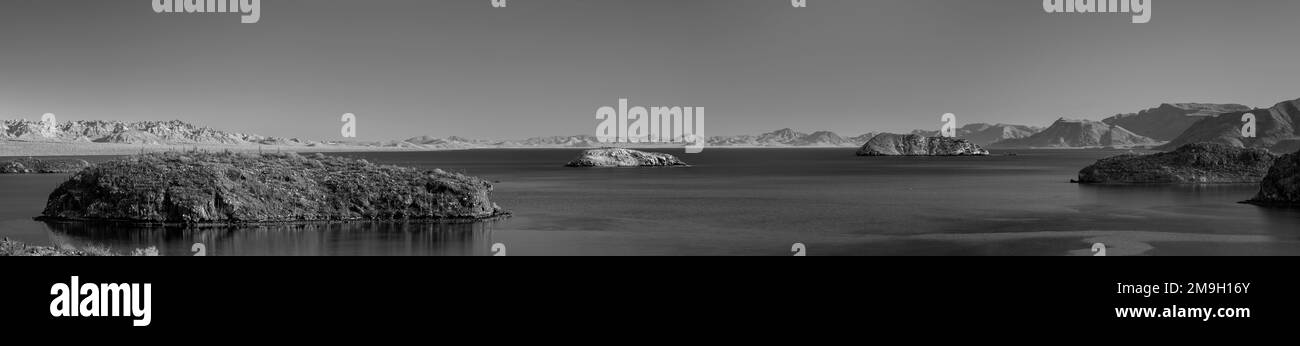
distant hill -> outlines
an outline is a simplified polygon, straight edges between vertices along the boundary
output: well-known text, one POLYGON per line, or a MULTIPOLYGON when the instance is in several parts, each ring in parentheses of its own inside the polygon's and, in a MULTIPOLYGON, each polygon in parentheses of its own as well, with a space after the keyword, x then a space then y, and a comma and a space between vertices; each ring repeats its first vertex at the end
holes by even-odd
POLYGON ((1160 141, 1172 141, 1197 122, 1209 117, 1213 117, 1226 113, 1248 111, 1250 107, 1238 104, 1221 104, 1187 103, 1171 104, 1167 103, 1156 107, 1135 113, 1118 115, 1102 120, 1103 123, 1120 126, 1136 134, 1160 141))
POLYGON ((868 132, 870 133, 863 134, 855 137, 847 138, 846 140, 853 144, 860 143, 865 144, 878 135, 878 133, 874 133, 868 132))
POLYGON ((113 133, 94 140, 92 142, 103 143, 141 144, 154 145, 160 145, 163 141, 160 137, 150 133, 136 130, 128 130, 113 133))
POLYGON ((796 131, 789 128, 785 128, 757 136, 757 143, 763 145, 793 145, 797 142, 805 138, 807 134, 796 131))
POLYGON ((795 141, 793 145, 800 146, 844 146, 847 144, 856 145, 849 142, 837 134, 829 131, 818 131, 803 137, 795 141))
POLYGON ((484 146, 486 143, 454 136, 446 138, 437 138, 429 136, 421 136, 404 140, 402 143, 394 144, 395 145, 407 148, 447 149, 470 149, 484 146))
MULTIPOLYGON (((969 124, 957 129, 957 138, 965 139, 979 146, 986 146, 1003 140, 1025 138, 1042 131, 1042 128, 1022 125, 976 123, 974 124, 969 124)), ((939 137, 939 131, 925 131, 917 130, 912 133, 927 137, 939 137)))
POLYGON ((853 147, 861 145, 858 140, 862 137, 868 137, 861 140, 861 144, 870 139, 867 135, 849 138, 845 138, 831 131, 819 131, 809 134, 786 128, 758 135, 716 136, 710 137, 707 145, 718 147, 853 147))
POLYGON ((1270 108, 1226 113, 1215 117, 1205 118, 1194 124, 1179 136, 1160 149, 1171 150, 1187 144, 1206 142, 1224 144, 1239 147, 1265 148, 1281 153, 1288 153, 1300 149, 1300 111, 1300 100, 1283 101, 1270 108), (1244 138, 1240 132, 1244 124, 1241 119, 1246 112, 1256 115, 1257 138, 1244 138))
POLYGON ((1005 140, 990 145, 996 148, 1079 148, 1112 147, 1124 148, 1133 147, 1151 146, 1161 143, 1156 140, 1135 134, 1122 127, 1109 125, 1098 121, 1082 120, 1072 120, 1061 118, 1048 128, 1029 137, 1005 140))
POLYGON ((963 138, 968 140, 975 144, 984 146, 1004 140, 1027 138, 1043 130, 1043 128, 1020 125, 1016 125, 996 124, 982 130, 976 131, 963 135, 959 134, 958 138, 963 138))
MULTIPOLYGON (((599 147, 600 143, 597 137, 589 135, 581 135, 577 136, 562 136, 534 137, 518 142, 519 146, 528 147, 599 147)), ((506 146, 512 146, 510 141, 498 143, 506 146)))

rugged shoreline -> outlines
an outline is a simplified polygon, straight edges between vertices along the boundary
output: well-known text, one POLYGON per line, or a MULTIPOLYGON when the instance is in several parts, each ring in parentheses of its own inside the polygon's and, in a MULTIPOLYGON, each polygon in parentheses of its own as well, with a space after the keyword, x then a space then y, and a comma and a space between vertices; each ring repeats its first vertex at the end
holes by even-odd
POLYGON ((1260 184, 1260 192, 1253 198, 1242 203, 1271 207, 1300 208, 1300 152, 1280 156, 1270 168, 1268 173, 1260 184))
POLYGON ((1201 143, 1182 146, 1175 151, 1145 155, 1129 154, 1105 158, 1079 171, 1078 178, 1070 182, 1082 184, 1102 184, 1125 185, 1154 184, 1245 184, 1258 183, 1263 180, 1277 156, 1264 149, 1239 148, 1220 144, 1208 143, 1201 143))

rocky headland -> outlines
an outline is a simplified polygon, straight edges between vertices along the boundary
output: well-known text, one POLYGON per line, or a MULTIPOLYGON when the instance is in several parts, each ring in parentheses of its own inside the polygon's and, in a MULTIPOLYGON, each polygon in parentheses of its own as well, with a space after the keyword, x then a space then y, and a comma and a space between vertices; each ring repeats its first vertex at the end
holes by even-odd
POLYGON ((0 161, 0 174, 51 174, 74 173, 91 166, 88 161, 77 159, 44 159, 26 158, 10 161, 0 161))
POLYGON ((1212 143, 1200 143, 1183 146, 1172 152, 1159 153, 1147 155, 1129 154, 1103 159, 1079 172, 1078 179, 1073 182, 1088 184, 1178 184, 1201 183, 1257 183, 1263 180, 1277 156, 1264 149, 1250 149, 1212 143))
POLYGON ((41 220, 85 222, 121 222, 151 224, 226 224, 341 221, 459 221, 482 219, 505 215, 505 211, 488 199, 493 186, 483 179, 437 170, 430 171, 393 166, 378 165, 362 160, 322 155, 187 152, 145 154, 94 165, 74 175, 51 194, 41 220))
POLYGON ((871 139, 857 151, 857 156, 986 156, 991 153, 966 139, 939 137, 927 137, 915 134, 910 135, 892 134, 880 134, 871 139))
POLYGON ((1274 163, 1261 183, 1260 192, 1252 199, 1245 203, 1268 206, 1300 207, 1300 152, 1280 156, 1274 163))
POLYGON ((580 157, 566 164, 566 167, 655 167, 688 166, 685 162, 672 155, 619 148, 588 149, 581 153, 580 157))

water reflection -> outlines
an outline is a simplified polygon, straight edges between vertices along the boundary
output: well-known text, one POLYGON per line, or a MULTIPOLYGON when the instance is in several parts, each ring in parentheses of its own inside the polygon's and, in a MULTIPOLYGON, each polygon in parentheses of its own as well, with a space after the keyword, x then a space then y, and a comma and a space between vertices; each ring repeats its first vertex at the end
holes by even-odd
POLYGON ((1199 203, 1222 203, 1226 201, 1242 201, 1252 198, 1259 190, 1258 184, 1160 184, 1138 185, 1111 185, 1077 184, 1081 200, 1092 202, 1148 204, 1153 202, 1186 204, 1189 200, 1199 203))
POLYGON ((82 248, 94 246, 128 254, 134 249, 155 246, 164 256, 189 256, 194 243, 204 243, 208 255, 345 256, 482 256, 491 255, 492 235, 491 228, 497 221, 484 221, 475 223, 443 224, 417 223, 341 223, 295 224, 197 228, 75 223, 44 223, 49 230, 51 243, 82 248))
MULTIPOLYGON (((1300 210, 1288 208, 1273 208, 1239 203, 1255 196, 1259 189, 1258 184, 1219 184, 1197 185, 1193 184, 1155 185, 1086 185, 1078 185, 1080 205, 1076 207, 1092 215, 1102 215, 1116 219, 1130 217, 1127 228, 1136 228, 1185 232, 1254 234, 1267 234, 1287 240, 1300 239, 1295 230, 1300 228, 1300 210)), ((1102 221, 1095 220, 1089 223, 1094 226, 1102 221)))

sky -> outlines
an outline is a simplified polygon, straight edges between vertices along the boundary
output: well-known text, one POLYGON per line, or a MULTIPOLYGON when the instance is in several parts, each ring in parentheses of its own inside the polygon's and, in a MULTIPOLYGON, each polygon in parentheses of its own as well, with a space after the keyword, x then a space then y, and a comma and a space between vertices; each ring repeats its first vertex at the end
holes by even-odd
POLYGON ((594 135, 596 110, 626 97, 633 106, 704 107, 709 135, 756 134, 787 127, 802 131, 832 130, 847 136, 883 131, 938 130, 942 113, 956 113, 960 124, 983 122, 1046 126, 1059 117, 1095 119, 1150 108, 1166 102, 1215 102, 1265 106, 1300 97, 1296 59, 1300 54, 1300 0, 1153 0, 1150 23, 1131 24, 1131 14, 1047 14, 1040 0, 808 0, 808 8, 793 8, 788 0, 509 0, 506 8, 492 8, 490 0, 262 0, 260 22, 243 25, 236 14, 157 14, 148 0, 5 0, 0 11, 0 119, 39 119, 42 113, 55 113, 60 120, 180 120, 229 131, 321 140, 340 139, 341 114, 357 114, 359 140, 399 139, 423 135, 502 139, 557 135, 594 135))

